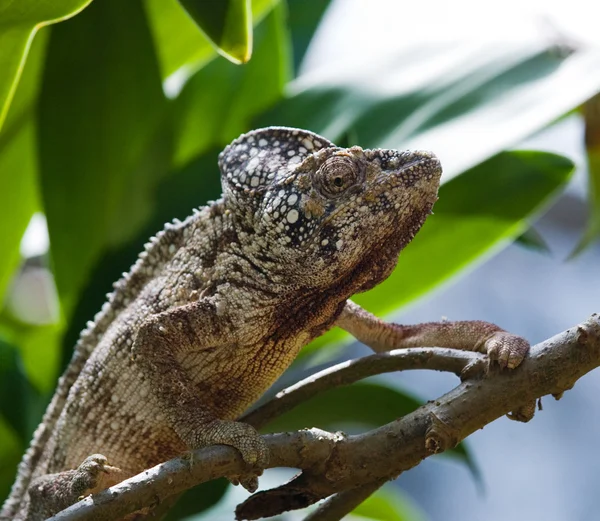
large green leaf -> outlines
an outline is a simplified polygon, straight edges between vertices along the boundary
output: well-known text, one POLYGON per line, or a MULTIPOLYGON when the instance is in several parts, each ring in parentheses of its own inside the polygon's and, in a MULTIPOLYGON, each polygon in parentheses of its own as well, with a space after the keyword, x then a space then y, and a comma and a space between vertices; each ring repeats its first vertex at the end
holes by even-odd
POLYGON ((182 166, 214 146, 222 147, 243 132, 249 129, 251 118, 280 99, 290 74, 289 42, 285 24, 284 6, 279 4, 273 8, 255 30, 256 42, 254 56, 250 63, 242 67, 235 66, 223 60, 212 61, 191 77, 174 103, 175 151, 174 160, 175 166, 182 166))
MULTIPOLYGON (((186 13, 177 0, 144 0, 159 59, 162 76, 164 80, 182 67, 187 66, 193 68, 215 56, 215 48, 203 34, 199 31, 198 27, 186 13)), ((255 25, 259 23, 275 4, 279 0, 252 0, 252 18, 255 25)), ((212 9, 218 6, 218 2, 212 2, 205 5, 212 9)))
POLYGON ((580 104, 600 90, 600 50, 579 51, 567 56, 551 48, 542 48, 525 45, 488 46, 442 45, 431 44, 417 48, 409 48, 392 61, 370 63, 334 64, 300 77, 290 85, 290 97, 260 119, 260 125, 283 124, 312 130, 336 141, 350 135, 351 143, 366 147, 401 148, 423 148, 435 151, 442 161, 447 179, 486 159, 541 128, 580 104))
POLYGON ((34 114, 34 104, 39 88, 39 79, 42 68, 48 34, 47 29, 40 32, 34 42, 22 76, 21 84, 12 103, 3 129, 0 133, 0 252, 0 302, 4 301, 4 295, 11 277, 20 260, 19 246, 23 234, 34 211, 38 208, 37 193, 36 124, 34 114))
POLYGON ((28 50, 34 37, 36 30, 42 26, 55 23, 66 19, 76 14, 89 4, 92 0, 58 0, 42 2, 34 0, 0 0, 0 69, 1 73, 0 78, 0 130, 6 117, 13 96, 16 90, 26 59, 28 50))
POLYGON ((104 0, 95 3, 78 17, 53 29, 48 48, 39 108, 39 155, 44 204, 47 216, 56 281, 64 311, 68 316, 94 265, 106 250, 129 241, 144 225, 152 210, 152 195, 157 182, 167 169, 169 154, 168 125, 165 119, 167 103, 162 90, 161 79, 150 33, 141 1, 104 0))
MULTIPOLYGON (((434 207, 434 214, 429 217, 421 230, 400 256, 397 268, 387 280, 369 292, 354 296, 353 300, 376 314, 384 314, 408 304, 464 269, 484 260, 487 256, 524 232, 528 226, 528 220, 564 186, 573 170, 573 162, 561 156, 542 152, 513 151, 501 153, 444 184, 439 191, 439 200, 434 207)), ((344 336, 341 330, 335 328, 312 343, 309 352, 344 336)))

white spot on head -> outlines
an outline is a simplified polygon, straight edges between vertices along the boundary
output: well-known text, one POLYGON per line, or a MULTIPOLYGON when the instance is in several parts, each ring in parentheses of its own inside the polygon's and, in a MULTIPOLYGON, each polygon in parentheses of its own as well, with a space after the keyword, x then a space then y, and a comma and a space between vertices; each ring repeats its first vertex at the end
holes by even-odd
POLYGON ((252 176, 250 181, 250 185, 253 187, 257 187, 259 184, 259 177, 257 176, 252 176))
POLYGON ((246 167, 246 170, 254 170, 259 164, 259 160, 257 157, 253 157, 248 163, 246 167))
POLYGON ((291 157, 292 156, 294 156, 296 152, 292 149, 293 150, 288 150, 287 155, 291 157))
POLYGON ((325 239, 321 241, 321 245, 324 246, 325 246, 329 243, 328 239, 325 239))
POLYGON ((309 139, 308 138, 304 138, 302 141, 302 143, 306 149, 311 150, 314 148, 313 142, 309 139))
POLYGON ((266 147, 268 144, 267 140, 263 138, 264 139, 260 139, 258 143, 260 147, 266 147))
POLYGON ((174 244, 170 244, 168 248, 168 250, 170 254, 174 254, 176 250, 176 248, 174 244))
POLYGON ((335 245, 337 250, 340 250, 342 248, 343 244, 343 239, 342 241, 341 239, 337 241, 335 245))
POLYGON ((288 222, 292 224, 298 221, 299 215, 298 211, 295 209, 291 209, 287 214, 286 218, 288 222))
POLYGON ((297 202, 298 198, 297 194, 292 194, 288 197, 287 202, 290 206, 291 205, 295 204, 297 202))

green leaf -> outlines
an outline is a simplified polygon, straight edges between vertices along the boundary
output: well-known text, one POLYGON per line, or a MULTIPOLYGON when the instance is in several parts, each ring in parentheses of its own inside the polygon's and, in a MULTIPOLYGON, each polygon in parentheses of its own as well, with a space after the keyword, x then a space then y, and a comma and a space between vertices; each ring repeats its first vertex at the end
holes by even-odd
POLYGON ((352 520, 358 517, 379 521, 426 521, 426 516, 412 501, 396 488, 392 491, 391 487, 387 487, 379 490, 354 509, 351 516, 352 520))
POLYGON ((28 441, 37 423, 40 407, 43 401, 41 396, 29 382, 24 371, 16 348, 0 338, 0 415, 17 434, 24 444, 28 441))
MULTIPOLYGON (((346 429, 356 431, 356 427, 373 428, 386 424, 414 411, 421 405, 420 401, 406 393, 381 384, 361 382, 349 386, 332 389, 318 395, 304 402, 272 421, 261 431, 270 433, 292 431, 313 427, 329 430, 346 429)), ((448 452, 466 463, 476 479, 479 479, 480 473, 473 459, 462 444, 448 452)))
POLYGON ((250 63, 242 67, 235 66, 223 60, 212 61, 191 77, 174 103, 175 152, 173 161, 177 167, 182 166, 214 146, 222 147, 240 134, 249 129, 253 117, 282 98, 285 84, 290 75, 290 61, 288 37, 285 24, 284 4, 277 4, 255 30, 256 42, 254 57, 250 63))
POLYGON ((12 428, 0 416, 0 503, 3 503, 4 498, 8 495, 11 486, 16 476, 16 469, 19 462, 25 446, 20 440, 12 428))
POLYGON ((515 240, 516 243, 526 248, 542 253, 549 254, 551 250, 543 237, 536 228, 532 226, 526 230, 518 237, 515 240))
POLYGON ((207 2, 203 0, 178 0, 220 54, 236 64, 249 62, 252 52, 252 17, 250 0, 221 0, 217 2, 207 2))
POLYGON ((13 273, 20 261, 19 247, 24 232, 33 214, 39 207, 37 197, 36 125, 34 114, 34 104, 39 88, 39 83, 47 41, 48 29, 40 32, 33 44, 22 76, 21 85, 15 96, 0 137, 0 252, 0 303, 4 300, 5 293, 13 273))
POLYGON ((157 182, 167 169, 170 154, 166 113, 167 103, 162 90, 161 79, 150 33, 141 1, 104 0, 95 3, 78 17, 52 29, 39 104, 39 157, 43 197, 48 223, 57 286, 65 314, 69 318, 73 306, 88 279, 90 271, 106 250, 127 242, 143 227, 152 210, 153 193, 157 182))
POLYGON ((200 513, 212 507, 222 499, 230 483, 225 478, 214 480, 202 484, 192 488, 183 493, 173 508, 171 508, 165 517, 165 521, 174 521, 187 518, 200 513))
POLYGON ((57 0, 49 2, 41 2, 34 0, 0 0, 0 69, 2 73, 0 77, 0 130, 7 114, 9 106, 17 88, 20 76, 26 61, 27 53, 37 29, 42 26, 52 24, 66 19, 76 14, 88 5, 92 0, 57 0))
POLYGON ((417 409, 422 404, 419 400, 405 393, 380 384, 360 382, 352 385, 333 389, 320 393, 313 398, 302 403, 269 423, 263 432, 282 432, 298 430, 309 427, 315 427, 327 430, 334 430, 342 428, 353 430, 357 427, 372 428, 388 423, 417 409))
POLYGON ((290 85, 290 97, 260 119, 260 125, 287 125, 310 129, 336 142, 345 135, 351 136, 354 143, 366 148, 380 147, 398 149, 426 148, 435 152, 442 159, 446 180, 477 164, 543 127, 592 96, 600 89, 600 50, 578 51, 568 56, 556 52, 555 48, 540 48, 529 45, 485 46, 444 45, 429 44, 422 47, 408 48, 392 62, 353 63, 352 67, 334 64, 300 77, 290 85))
POLYGON ((570 256, 572 258, 580 254, 600 236, 600 93, 584 104, 585 135, 588 175, 588 195, 590 212, 586 229, 578 244, 570 256))
MULTIPOLYGON (((165 79, 183 67, 186 66, 192 69, 213 58, 216 53, 215 49, 193 21, 187 14, 177 0, 145 0, 145 6, 159 59, 162 78, 165 79)), ((259 23, 279 0, 252 0, 252 17, 255 25, 259 23)))
MULTIPOLYGON (((467 268, 471 268, 524 232, 529 227, 528 220, 554 197, 569 179, 574 167, 571 161, 561 156, 542 152, 516 151, 501 153, 444 184, 439 190, 439 200, 434 207, 434 214, 429 217, 421 230, 400 256, 397 268, 388 279, 371 291, 352 297, 356 302, 377 314, 382 315, 405 306, 467 268)), ((309 353, 346 335, 339 329, 334 329, 314 341, 308 349, 309 353)))

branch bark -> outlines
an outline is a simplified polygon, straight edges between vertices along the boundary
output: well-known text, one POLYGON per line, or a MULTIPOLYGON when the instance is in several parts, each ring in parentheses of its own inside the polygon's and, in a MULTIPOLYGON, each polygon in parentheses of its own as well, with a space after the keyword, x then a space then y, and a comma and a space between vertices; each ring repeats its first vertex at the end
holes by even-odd
MULTIPOLYGON (((236 515, 242 519, 255 519, 306 506, 334 494, 340 494, 331 502, 339 509, 353 494, 343 492, 360 487, 364 491, 411 468, 430 455, 452 447, 475 431, 512 410, 516 410, 545 395, 559 396, 574 385, 579 378, 600 365, 600 316, 595 314, 585 322, 533 347, 530 354, 520 367, 512 371, 493 369, 485 373, 468 371, 468 378, 437 400, 427 403, 409 415, 361 435, 347 436, 342 433, 331 434, 317 429, 264 436, 272 454, 269 467, 295 467, 303 470, 302 474, 283 487, 255 494, 237 508, 236 515)), ((187 456, 168 461, 104 491, 86 498, 53 517, 52 521, 98 520, 117 519, 142 508, 159 504, 169 497, 200 483, 222 476, 245 473, 250 470, 232 447, 216 446, 196 451, 187 456)), ((357 377, 354 369, 362 363, 358 361, 343 366, 353 368, 329 372, 320 378, 330 378, 329 388, 336 382, 346 383, 357 377), (344 371, 348 379, 338 378, 344 371)), ((480 354, 460 353, 465 356, 460 364, 449 362, 446 367, 456 372, 461 364, 463 368, 479 364, 480 354)), ((373 371, 373 363, 391 364, 390 359, 403 360, 402 355, 375 355, 361 365, 373 371)), ((282 411, 279 405, 267 413, 255 412, 254 420, 258 425, 282 411)), ((405 349, 404 364, 409 359, 431 360, 419 349, 412 352, 405 349)), ((443 358, 446 350, 430 348, 429 352, 443 358)), ((282 393, 288 396, 296 393, 297 399, 307 399, 300 391, 282 393)), ((305 383, 294 388, 306 389, 309 384, 305 383)), ((330 516, 314 519, 336 519, 330 516)), ((321 385, 312 383, 313 390, 321 385)))

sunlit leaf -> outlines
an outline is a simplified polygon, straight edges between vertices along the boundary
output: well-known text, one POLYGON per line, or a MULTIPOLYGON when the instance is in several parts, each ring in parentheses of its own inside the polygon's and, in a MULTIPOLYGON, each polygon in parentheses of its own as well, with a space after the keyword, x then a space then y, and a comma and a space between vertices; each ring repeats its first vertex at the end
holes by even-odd
POLYGON ((250 0, 221 0, 217 2, 207 2, 203 0, 178 0, 220 54, 235 63, 246 63, 252 55, 252 17, 250 0))
POLYGON ((39 88, 39 81, 43 64, 48 33, 47 29, 40 32, 34 42, 22 76, 21 83, 11 106, 3 129, 0 133, 0 253, 0 302, 4 301, 4 296, 11 277, 20 260, 19 245, 24 232, 33 214, 38 207, 37 194, 36 127, 34 111, 34 104, 39 88))
MULTIPOLYGON (((216 52, 214 47, 199 29, 177 0, 146 0, 145 5, 159 60, 162 77, 165 79, 182 67, 187 66, 193 68, 213 58, 216 52)), ((279 0, 252 0, 252 17, 255 27, 279 0)))
POLYGON ((94 265, 105 250, 128 241, 143 226, 152 210, 152 195, 157 181, 167 170, 169 154, 168 126, 165 120, 167 103, 164 97, 152 39, 140 1, 103 0, 94 3, 79 16, 68 22, 54 27, 49 43, 39 106, 39 156, 43 197, 48 223, 56 281, 64 311, 68 317, 94 265))
POLYGON ((214 146, 222 147, 243 132, 249 130, 252 118, 281 98, 285 84, 290 76, 290 52, 283 4, 274 7, 255 30, 256 41, 254 57, 248 64, 242 67, 235 66, 223 60, 212 61, 190 78, 174 103, 175 149, 174 162, 177 167, 185 165, 189 161, 214 146))
MULTIPOLYGON (((434 205, 434 214, 429 217, 420 232, 401 254, 397 267, 389 278, 371 291, 352 297, 355 301, 380 316, 406 305, 460 272, 481 262, 488 256, 524 232, 529 225, 528 220, 553 198, 567 182, 574 167, 571 161, 561 156, 542 152, 515 151, 502 153, 475 167, 445 184, 440 189, 438 202, 434 205)), ((314 341, 308 349, 308 352, 345 336, 340 329, 334 329, 314 341)))
POLYGON ((0 72, 0 125, 1 129, 19 81, 26 59, 28 50, 37 29, 42 26, 55 23, 66 19, 76 14, 89 4, 92 0, 57 0, 42 2, 34 0, 0 0, 0 72))
POLYGON ((457 43, 410 48, 391 60, 336 67, 335 63, 300 77, 290 85, 290 97, 260 119, 260 125, 287 125, 310 129, 335 141, 346 135, 351 135, 353 143, 366 148, 421 149, 433 150, 442 160, 446 180, 512 145, 548 124, 580 104, 600 90, 600 50, 579 51, 567 56, 553 48, 541 48, 523 44, 499 46, 465 46, 457 43))

